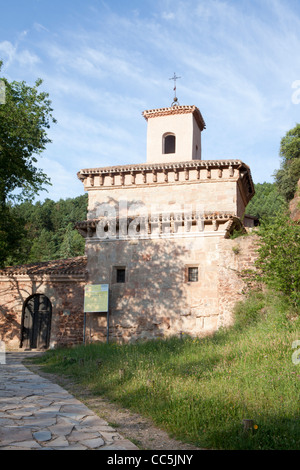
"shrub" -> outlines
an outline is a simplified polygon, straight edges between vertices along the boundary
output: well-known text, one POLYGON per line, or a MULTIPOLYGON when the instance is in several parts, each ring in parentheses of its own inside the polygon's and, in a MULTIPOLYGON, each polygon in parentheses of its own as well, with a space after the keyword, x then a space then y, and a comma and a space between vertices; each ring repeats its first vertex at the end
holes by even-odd
POLYGON ((281 215, 273 219, 272 224, 262 224, 258 232, 260 238, 259 257, 256 263, 264 282, 269 286, 285 295, 289 300, 292 305, 296 308, 300 306, 300 225, 292 221, 288 215, 281 215))

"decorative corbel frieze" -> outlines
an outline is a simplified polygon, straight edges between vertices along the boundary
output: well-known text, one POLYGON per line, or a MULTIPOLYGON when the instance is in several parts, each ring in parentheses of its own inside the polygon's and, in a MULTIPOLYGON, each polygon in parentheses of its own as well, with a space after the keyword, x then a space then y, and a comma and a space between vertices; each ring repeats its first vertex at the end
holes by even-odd
POLYGON ((218 230, 218 221, 215 219, 213 219, 212 222, 213 230, 216 231, 218 230))

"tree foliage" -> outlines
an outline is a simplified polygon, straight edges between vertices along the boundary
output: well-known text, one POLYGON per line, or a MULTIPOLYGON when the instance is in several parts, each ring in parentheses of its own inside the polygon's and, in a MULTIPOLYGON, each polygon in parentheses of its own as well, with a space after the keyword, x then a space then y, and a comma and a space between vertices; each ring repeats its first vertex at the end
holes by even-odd
POLYGON ((287 208, 287 204, 284 198, 279 192, 276 184, 264 182, 255 184, 255 195, 247 206, 246 211, 247 214, 256 217, 261 221, 269 221, 277 215, 282 212, 287 208))
POLYGON ((293 198, 297 187, 297 183, 300 178, 300 124, 297 124, 294 128, 288 131, 281 141, 280 148, 280 156, 282 160, 280 169, 275 172, 275 179, 279 192, 288 203, 293 198))
POLYGON ((38 201, 34 204, 30 201, 26 201, 20 204, 14 206, 9 209, 9 216, 18 221, 22 236, 16 243, 14 248, 5 259, 5 265, 45 261, 62 258, 84 255, 85 242, 83 238, 74 228, 75 222, 86 219, 87 207, 87 195, 83 195, 75 198, 62 199, 56 202, 47 199, 43 202, 38 201))
MULTIPOLYGON (((50 183, 48 177, 39 169, 35 167, 37 156, 45 149, 47 144, 51 142, 47 134, 50 124, 56 122, 52 114, 51 102, 48 94, 39 90, 43 80, 38 79, 33 87, 27 85, 24 81, 20 82, 14 81, 10 83, 6 78, 1 78, 5 85, 5 103, 0 105, 0 203, 2 207, 7 201, 31 197, 42 189, 44 185, 50 183)), ((0 61, 0 70, 2 64, 0 61)))
MULTIPOLYGON (((5 93, 2 97, 0 105, 0 266, 4 264, 5 260, 10 256, 16 257, 21 255, 23 240, 25 233, 23 229, 22 220, 17 217, 16 213, 12 210, 11 203, 33 198, 45 185, 50 184, 50 180, 44 172, 36 167, 37 157, 46 147, 50 140, 47 135, 50 124, 56 122, 52 114, 51 102, 47 93, 40 91, 42 80, 38 79, 33 87, 27 85, 24 81, 20 82, 14 81, 10 83, 6 78, 1 78, 1 84, 4 85, 5 93)), ((2 65, 0 60, 0 71, 2 65)))
POLYGON ((285 295, 292 304, 296 307, 300 307, 300 225, 292 221, 288 214, 283 213, 274 218, 271 223, 263 223, 258 232, 260 239, 259 257, 257 263, 257 265, 262 276, 262 280, 269 286, 285 295))

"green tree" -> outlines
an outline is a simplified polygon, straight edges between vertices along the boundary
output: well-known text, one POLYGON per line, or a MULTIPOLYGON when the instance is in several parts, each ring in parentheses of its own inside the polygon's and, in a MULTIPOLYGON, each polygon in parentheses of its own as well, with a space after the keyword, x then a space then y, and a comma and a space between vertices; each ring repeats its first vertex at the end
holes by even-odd
MULTIPOLYGON (((39 90, 43 80, 38 79, 33 87, 28 86, 25 82, 10 82, 5 78, 1 78, 1 83, 5 85, 5 96, 0 105, 0 265, 4 264, 5 259, 11 255, 18 238, 18 233, 12 222, 10 210, 8 206, 9 202, 14 202, 34 197, 45 185, 50 184, 49 179, 43 171, 35 167, 37 157, 51 140, 46 136, 51 123, 57 122, 52 115, 51 103, 48 94, 39 90), (13 234, 14 243, 9 241, 13 234)), ((0 71, 2 65, 0 60, 0 71)))
POLYGON ((18 216, 10 205, 7 205, 0 208, 1 217, 0 220, 0 267, 6 259, 6 264, 21 264, 26 258, 26 254, 24 257, 24 247, 26 243, 26 231, 24 225, 24 220, 18 216))
POLYGON ((275 179, 279 192, 288 203, 293 198, 297 187, 297 183, 300 178, 300 124, 297 124, 294 128, 288 131, 281 141, 280 148, 280 156, 282 160, 280 169, 275 172, 275 179))
POLYGON ((260 239, 259 256, 257 265, 262 276, 262 280, 269 286, 285 295, 292 304, 296 307, 300 307, 300 225, 294 222, 285 214, 281 214, 273 220, 271 224, 263 223, 258 232, 260 239))
POLYGON ((69 258, 82 255, 84 253, 85 241, 81 235, 77 231, 73 229, 73 224, 70 223, 64 231, 63 239, 59 249, 59 258, 69 258))
MULTIPOLYGON (((0 107, 0 204, 5 204, 9 198, 13 200, 32 197, 50 182, 46 175, 40 170, 35 167, 37 160, 36 156, 45 150, 47 144, 51 142, 47 135, 50 124, 56 122, 52 115, 51 102, 47 93, 38 90, 43 80, 37 79, 33 87, 29 86, 24 82, 10 82, 5 78, 1 78, 5 85, 5 102, 0 107)), ((0 61, 0 69, 2 64, 0 61)))
POLYGON ((287 208, 287 204, 285 200, 279 192, 276 184, 265 182, 261 184, 259 183, 255 184, 255 195, 247 206, 246 211, 247 214, 252 216, 257 217, 262 221, 269 221, 277 215, 282 212, 287 208))
POLYGON ((51 232, 47 232, 44 228, 38 238, 33 241, 29 257, 29 262, 39 262, 51 260, 58 258, 57 253, 57 249, 53 234, 51 232))
MULTIPOLYGON (((61 199, 57 202, 47 199, 43 202, 38 201, 34 204, 28 200, 9 208, 5 225, 7 229, 11 227, 14 236, 19 231, 22 236, 18 243, 14 243, 12 250, 6 257, 5 264, 21 264, 38 261, 46 261, 60 257, 65 258, 82 255, 84 254, 85 241, 74 228, 75 223, 80 220, 85 220, 87 211, 87 194, 73 198, 61 199), (16 223, 9 224, 9 218, 17 220, 20 228, 15 232, 16 223)), ((7 237, 7 242, 14 242, 14 237, 7 237)), ((3 254, 7 253, 6 248, 8 246, 3 244, 3 254)))

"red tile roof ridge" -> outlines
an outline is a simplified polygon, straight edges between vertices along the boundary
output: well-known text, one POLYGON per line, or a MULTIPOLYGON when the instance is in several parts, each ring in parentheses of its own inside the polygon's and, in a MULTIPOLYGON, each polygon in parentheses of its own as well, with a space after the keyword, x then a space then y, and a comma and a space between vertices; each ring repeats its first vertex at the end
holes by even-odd
POLYGON ((39 262, 34 262, 26 264, 21 265, 7 266, 1 269, 0 270, 0 275, 19 274, 85 274, 86 272, 87 256, 79 256, 77 257, 45 261, 39 262))

